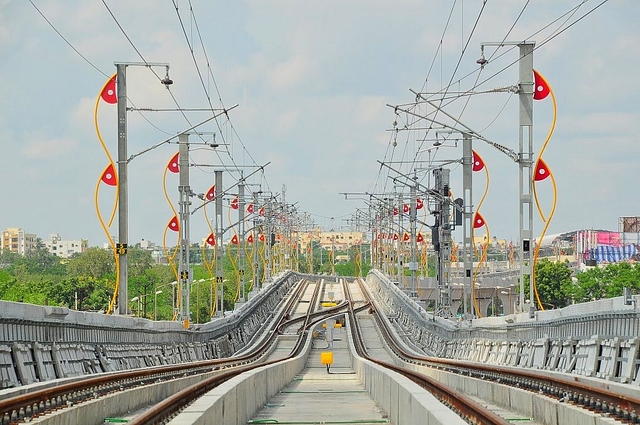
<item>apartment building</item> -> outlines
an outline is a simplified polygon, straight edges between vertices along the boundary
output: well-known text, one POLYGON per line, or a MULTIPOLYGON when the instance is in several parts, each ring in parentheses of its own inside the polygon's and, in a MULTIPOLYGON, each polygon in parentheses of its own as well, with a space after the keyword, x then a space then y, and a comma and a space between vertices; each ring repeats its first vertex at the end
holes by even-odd
POLYGON ((35 234, 26 233, 22 228, 8 228, 2 232, 0 243, 0 249, 5 250, 23 255, 28 252, 35 250, 37 245, 36 241, 37 237, 35 234))
POLYGON ((73 255, 83 253, 87 248, 88 244, 88 240, 62 240, 59 234, 51 234, 48 240, 43 241, 44 244, 47 250, 52 254, 62 258, 69 258, 73 255))

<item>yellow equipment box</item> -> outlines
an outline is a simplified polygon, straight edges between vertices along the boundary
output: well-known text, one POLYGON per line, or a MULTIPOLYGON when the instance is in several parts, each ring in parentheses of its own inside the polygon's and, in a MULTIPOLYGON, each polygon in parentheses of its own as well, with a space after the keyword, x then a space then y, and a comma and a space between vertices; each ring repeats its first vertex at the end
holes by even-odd
POLYGON ((333 352, 321 352, 321 363, 324 365, 331 365, 333 362, 333 352))

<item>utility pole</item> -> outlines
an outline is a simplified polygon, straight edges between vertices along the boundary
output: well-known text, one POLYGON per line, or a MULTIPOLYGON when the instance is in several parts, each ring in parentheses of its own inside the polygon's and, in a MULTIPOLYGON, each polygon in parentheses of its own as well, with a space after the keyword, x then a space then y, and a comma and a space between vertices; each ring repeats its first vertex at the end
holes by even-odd
POLYGON ((265 229, 266 229, 265 240, 265 255, 266 259, 265 264, 265 279, 269 281, 271 277, 272 265, 272 258, 271 251, 273 239, 272 238, 272 234, 273 230, 272 225, 272 212, 273 210, 272 205, 273 197, 269 197, 265 207, 265 220, 266 224, 265 229))
MULTIPOLYGON (((222 263, 224 246, 223 241, 222 200, 223 196, 217 195, 215 201, 215 215, 214 224, 216 243, 216 262, 215 266, 216 284, 216 296, 218 303, 216 310, 216 316, 220 317, 224 316, 224 272, 222 263)), ((222 178, 222 170, 215 170, 214 172, 215 184, 217 193, 221 194, 223 193, 222 178)))
POLYGON ((520 276, 520 305, 522 310, 524 303, 524 286, 525 276, 529 276, 530 281, 529 310, 529 315, 532 319, 535 315, 534 290, 535 282, 531 281, 534 276, 532 272, 531 255, 533 227, 533 180, 532 182, 534 160, 533 143, 533 56, 534 42, 525 42, 518 45, 520 51, 519 70, 519 171, 520 201, 519 214, 520 236, 521 241, 520 246, 521 271, 520 276), (525 255, 529 256, 525 263, 525 255), (523 151, 526 145, 527 151, 523 151), (527 218, 525 222, 525 213, 527 218))
POLYGON ((127 143, 127 117, 126 64, 116 64, 117 72, 117 91, 118 101, 117 105, 118 125, 118 224, 119 228, 117 250, 119 266, 118 299, 118 308, 119 314, 124 315, 128 314, 128 259, 127 255, 128 243, 128 208, 127 143))
POLYGON ((436 213, 436 222, 438 226, 436 233, 435 228, 433 232, 438 234, 438 245, 434 244, 438 253, 437 282, 439 293, 439 310, 442 317, 450 317, 452 313, 451 308, 450 266, 451 256, 451 234, 449 193, 449 183, 450 169, 439 168, 434 170, 435 183, 436 191, 442 195, 437 204, 436 213))
POLYGON ((118 313, 122 315, 128 314, 128 259, 127 255, 128 247, 128 180, 127 169, 128 165, 127 144, 127 95, 126 72, 127 66, 144 66, 148 67, 159 66, 166 68, 166 76, 160 80, 161 84, 168 86, 174 83, 169 77, 169 65, 165 63, 152 63, 123 62, 116 63, 117 97, 118 141, 117 147, 118 151, 118 243, 116 244, 117 258, 119 268, 118 293, 118 313))
POLYGON ((258 203, 257 192, 253 193, 254 216, 253 223, 254 223, 253 230, 253 262, 252 260, 253 266, 252 274, 253 282, 253 287, 256 292, 260 290, 259 283, 259 278, 258 274, 259 270, 258 263, 258 244, 259 240, 258 221, 258 210, 259 212, 258 203))
POLYGON ((410 294, 412 298, 417 298, 416 276, 416 272, 418 268, 416 253, 417 249, 416 234, 417 206, 417 176, 414 171, 413 183, 410 187, 410 237, 411 259, 409 266, 411 273, 411 292, 410 294))
POLYGON ((239 259, 239 283, 241 287, 240 302, 245 302, 246 299, 245 294, 245 284, 244 280, 245 272, 245 259, 244 250, 246 241, 245 232, 244 214, 245 210, 245 185, 242 171, 240 171, 240 178, 238 184, 238 209, 239 231, 240 236, 238 241, 239 259))
POLYGON ((190 260, 189 256, 190 246, 190 239, 189 235, 190 229, 190 216, 189 207, 191 203, 190 198, 192 194, 189 181, 189 148, 188 139, 189 135, 184 133, 179 135, 179 215, 180 222, 179 233, 180 237, 179 254, 179 287, 181 292, 180 315, 184 328, 188 330, 190 322, 190 285, 192 278, 190 271, 190 260))
MULTIPOLYGON (((524 306, 524 286, 525 276, 529 277, 530 282, 529 307, 529 315, 532 319, 535 315, 535 306, 533 289, 535 285, 532 274, 531 255, 533 228, 533 169, 534 163, 533 140, 533 53, 535 41, 507 42, 499 42, 481 43, 481 48, 484 53, 484 46, 493 46, 500 47, 510 45, 517 45, 519 49, 519 81, 517 90, 519 98, 519 150, 517 160, 519 167, 519 232, 520 242, 519 246, 520 262, 520 288, 519 299, 520 311, 523 312, 524 306)), ((487 62, 483 55, 477 62, 483 67, 487 62)))
POLYGON ((472 255, 473 251, 472 247, 473 243, 472 239, 473 219, 472 214, 473 210, 472 199, 472 181, 473 165, 472 140, 469 133, 463 133, 463 200, 464 204, 463 209, 463 248, 462 252, 463 258, 464 275, 463 280, 463 300, 464 318, 469 320, 472 316, 470 313, 469 304, 472 281, 472 270, 473 264, 472 255))
POLYGON ((331 230, 332 234, 331 239, 331 258, 330 256, 331 264, 331 276, 335 276, 335 249, 334 244, 335 234, 334 221, 334 217, 331 217, 331 230))
MULTIPOLYGON (((403 237, 404 235, 404 227, 403 218, 405 214, 404 209, 404 200, 402 194, 399 194, 397 207, 398 209, 398 223, 397 232, 399 236, 398 239, 392 242, 395 246, 397 274, 397 281, 406 288, 406 281, 404 277, 404 267, 406 259, 403 260, 403 251, 400 249, 406 245, 403 237)), ((393 209, 391 217, 393 221, 395 209, 393 209)))

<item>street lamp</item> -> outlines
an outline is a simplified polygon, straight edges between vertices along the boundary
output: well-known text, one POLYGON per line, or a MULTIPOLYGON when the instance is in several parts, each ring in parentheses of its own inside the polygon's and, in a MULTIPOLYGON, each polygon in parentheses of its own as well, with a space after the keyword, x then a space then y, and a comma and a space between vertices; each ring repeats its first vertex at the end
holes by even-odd
POLYGON ((129 301, 133 302, 137 302, 138 306, 136 317, 140 317, 141 303, 141 298, 140 296, 136 296, 129 301))
POLYGON ((161 294, 164 291, 160 290, 157 290, 154 294, 154 321, 158 320, 157 319, 157 295, 161 294))
POLYGON ((175 320, 176 314, 176 286, 178 282, 174 281, 169 283, 172 287, 172 316, 171 320, 175 320))
POLYGON ((220 316, 224 317, 224 283, 229 281, 227 280, 229 279, 223 279, 220 283, 220 288, 218 289, 216 284, 216 289, 218 300, 218 311, 216 312, 216 316, 220 316))
MULTIPOLYGON (((153 294, 142 294, 131 299, 130 302, 137 302, 138 306, 137 317, 140 317, 140 313, 142 309, 142 299, 153 294)), ((152 320, 156 320, 157 316, 157 295, 161 294, 164 291, 160 290, 158 290, 153 293, 154 297, 154 319, 152 320)))

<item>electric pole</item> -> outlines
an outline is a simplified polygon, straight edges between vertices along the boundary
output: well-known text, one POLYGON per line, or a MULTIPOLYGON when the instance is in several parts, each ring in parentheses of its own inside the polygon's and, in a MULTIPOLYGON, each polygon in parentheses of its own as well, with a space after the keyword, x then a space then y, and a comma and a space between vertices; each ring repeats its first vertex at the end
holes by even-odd
POLYGON ((180 315, 184 328, 188 330, 190 322, 190 287, 192 276, 190 270, 190 260, 189 256, 190 246, 190 216, 189 207, 191 203, 190 198, 192 194, 189 181, 189 146, 188 139, 189 135, 184 133, 179 135, 179 184, 178 188, 179 196, 179 221, 180 219, 179 234, 179 289, 181 294, 180 315))

